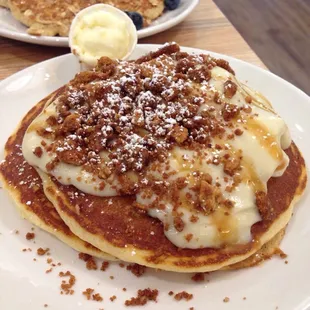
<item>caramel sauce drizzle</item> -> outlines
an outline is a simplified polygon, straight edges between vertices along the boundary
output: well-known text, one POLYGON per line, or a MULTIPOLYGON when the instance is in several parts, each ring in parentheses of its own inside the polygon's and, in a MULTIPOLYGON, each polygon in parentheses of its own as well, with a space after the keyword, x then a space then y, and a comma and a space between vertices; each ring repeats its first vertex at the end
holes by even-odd
POLYGON ((285 162, 282 149, 278 144, 274 137, 268 132, 268 128, 265 125, 261 124, 253 119, 248 118, 247 122, 247 126, 246 126, 249 131, 253 133, 258 141, 264 149, 268 150, 269 154, 276 160, 280 161, 280 165, 277 167, 276 171, 278 171, 284 168, 285 166, 285 162))
POLYGON ((216 209, 210 216, 212 223, 216 226, 217 230, 217 235, 215 236, 215 240, 220 240, 221 244, 232 244, 237 243, 238 239, 237 228, 237 219, 230 215, 231 210, 225 207, 221 206, 216 209))

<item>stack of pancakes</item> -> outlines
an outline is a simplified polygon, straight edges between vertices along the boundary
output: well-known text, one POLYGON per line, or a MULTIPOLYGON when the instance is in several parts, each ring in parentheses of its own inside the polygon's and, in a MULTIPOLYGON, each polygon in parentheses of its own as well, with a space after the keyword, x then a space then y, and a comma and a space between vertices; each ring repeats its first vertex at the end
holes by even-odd
POLYGON ((162 14, 164 9, 164 0, 134 0, 130 1, 124 0, 69 0, 65 1, 59 0, 0 0, 0 5, 9 9, 14 17, 23 24, 29 27, 27 31, 30 35, 47 36, 68 36, 71 23, 76 14, 83 9, 94 4, 108 4, 116 7, 123 11, 138 12, 144 17, 144 26, 148 25, 162 14))
POLYGON ((32 108, 24 118, 5 146, 6 157, 0 168, 3 184, 14 200, 23 217, 52 234, 76 250, 107 259, 118 259, 160 269, 179 272, 202 272, 251 266, 272 255, 277 249, 294 208, 306 185, 306 172, 304 160, 296 145, 291 141, 287 126, 264 97, 238 81, 228 62, 205 55, 190 55, 181 51, 177 44, 166 44, 162 48, 135 61, 114 61, 103 56, 93 71, 81 72, 69 83, 48 96, 32 108))

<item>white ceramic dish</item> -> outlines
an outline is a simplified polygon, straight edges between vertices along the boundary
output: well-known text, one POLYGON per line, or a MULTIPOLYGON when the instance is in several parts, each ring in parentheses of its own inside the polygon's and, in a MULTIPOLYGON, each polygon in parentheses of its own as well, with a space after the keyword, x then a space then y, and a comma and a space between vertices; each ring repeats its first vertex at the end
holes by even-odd
MULTIPOLYGON (((68 47, 69 45, 67 37, 59 37, 37 36, 33 36, 26 33, 27 28, 15 19, 14 19, 9 10, 5 9, 7 8, 0 7, 0 36, 1 36, 20 41, 37 44, 51 46, 57 46, 68 47)), ((164 14, 154 21, 150 26, 145 28, 138 31, 138 39, 142 38, 147 37, 152 35, 166 30, 180 23, 192 12, 199 2, 199 0, 181 0, 180 6, 176 9, 172 11, 165 11, 164 14)))
MULTIPOLYGON (((206 281, 199 283, 192 282, 190 274, 178 274, 148 270, 144 276, 137 278, 117 264, 112 264, 106 272, 86 270, 84 263, 77 258, 77 253, 50 235, 36 228, 35 244, 25 239, 25 235, 33 226, 20 218, 7 194, 4 190, 0 190, 0 309, 11 310, 23 309, 30 310, 44 309, 43 304, 49 304, 48 309, 86 310, 103 308, 107 310, 129 309, 123 305, 125 300, 135 295, 138 289, 150 287, 160 289, 158 304, 150 302, 143 310, 169 309, 188 310, 191 306, 196 310, 210 309, 215 310, 238 310, 242 309, 263 310, 303 310, 310 309, 310 295, 308 274, 310 274, 310 227, 309 223, 310 211, 310 199, 308 189, 300 202, 289 226, 281 247, 288 255, 288 264, 276 257, 259 267, 229 272, 218 272, 206 276, 206 281), (75 294, 71 296, 60 295, 60 280, 58 272, 69 270, 76 276, 75 294), (50 247, 53 260, 63 265, 55 268, 50 274, 45 274, 45 270, 49 269, 45 257, 37 257, 35 251, 39 247, 50 247), (104 302, 87 301, 81 292, 87 288, 93 288, 104 297, 104 302), (184 290, 194 294, 194 298, 188 302, 183 301, 177 302, 167 294, 171 290, 177 293, 184 290), (118 298, 112 303, 108 298, 115 294, 118 298), (22 252, 22 248, 33 248, 32 252, 22 252), (227 304, 222 301, 225 297, 231 298, 227 304), (19 235, 14 234, 14 229, 19 229, 19 235), (127 288, 126 292, 121 291, 123 287, 127 288), (110 280, 112 274, 116 279, 110 280), (37 262, 32 261, 36 256, 37 262)), ((14 75, 0 83, 0 122, 1 126, 0 137, 0 157, 3 158, 3 146, 20 119, 34 104, 73 77, 79 66, 74 56, 66 55, 37 64, 14 75)), ((217 54, 212 55, 229 60, 238 77, 256 89, 262 91, 271 101, 276 109, 289 125, 294 141, 298 144, 306 159, 310 159, 309 131, 310 99, 307 95, 279 77, 245 62, 217 54)), ((132 57, 136 57, 159 47, 154 45, 138 45, 132 57)), ((183 48, 189 52, 204 52, 195 49, 183 48)))

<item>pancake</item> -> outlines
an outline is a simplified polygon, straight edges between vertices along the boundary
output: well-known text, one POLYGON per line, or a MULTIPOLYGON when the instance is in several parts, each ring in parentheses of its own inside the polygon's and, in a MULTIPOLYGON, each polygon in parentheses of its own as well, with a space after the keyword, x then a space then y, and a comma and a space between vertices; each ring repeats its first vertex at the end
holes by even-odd
POLYGON ((145 25, 149 24, 155 19, 161 15, 164 9, 164 0, 136 0, 132 1, 120 0, 75 0, 65 1, 58 0, 54 1, 38 0, 0 0, 0 5, 9 8, 13 16, 19 21, 28 27, 27 32, 32 35, 45 36, 68 36, 70 26, 73 19, 79 11, 91 5, 101 3, 113 5, 122 10, 139 12, 144 18, 145 25))
POLYGON ((25 161, 21 151, 21 144, 24 133, 36 115, 40 113, 44 107, 58 93, 55 92, 34 106, 23 119, 19 125, 16 131, 8 140, 5 147, 5 161, 0 166, 0 179, 5 189, 7 190, 14 201, 21 216, 40 228, 50 233, 77 251, 108 260, 115 260, 115 258, 97 249, 90 244, 80 239, 72 233, 68 227, 59 216, 53 205, 45 196, 41 180, 36 170, 25 161))
POLYGON ((165 270, 180 272, 202 272, 218 270, 232 265, 237 268, 258 263, 252 255, 272 254, 277 247, 294 208, 306 185, 306 172, 304 160, 296 145, 291 140, 285 123, 273 110, 271 105, 264 97, 238 81, 228 63, 205 55, 189 55, 180 51, 176 44, 171 44, 134 62, 116 62, 103 57, 94 71, 81 73, 60 91, 44 112, 38 115, 26 131, 23 141, 23 154, 29 163, 39 169, 46 194, 72 232, 99 249, 123 260, 165 270))
MULTIPOLYGON (((0 165, 0 177, 3 185, 10 194, 16 205, 22 217, 28 220, 35 225, 50 233, 77 251, 89 254, 102 259, 111 260, 115 260, 115 258, 101 251, 74 235, 58 214, 51 202, 46 198, 39 173, 31 166, 25 162, 22 156, 20 147, 22 139, 26 129, 34 118, 41 113, 42 110, 49 102, 57 92, 55 92, 41 101, 24 117, 15 133, 9 139, 5 147, 6 157, 6 162, 0 165), (27 201, 31 201, 31 205, 27 205, 27 201), (26 184, 32 184, 31 188, 26 184)), ((239 269, 257 265, 274 254, 278 247, 284 235, 284 230, 282 230, 277 235, 266 244, 256 253, 240 263, 226 267, 225 269, 239 269)))

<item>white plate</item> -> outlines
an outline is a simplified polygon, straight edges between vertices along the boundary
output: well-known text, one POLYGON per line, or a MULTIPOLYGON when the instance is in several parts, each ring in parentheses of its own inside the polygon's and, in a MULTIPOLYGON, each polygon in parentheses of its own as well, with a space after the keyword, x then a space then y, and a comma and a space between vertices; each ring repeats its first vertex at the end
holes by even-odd
MULTIPOLYGON (((218 272, 206 277, 211 282, 196 283, 191 280, 191 275, 149 271, 144 276, 137 278, 114 263, 106 272, 86 270, 83 262, 77 258, 77 253, 47 233, 36 229, 36 244, 26 240, 25 235, 30 229, 31 225, 20 218, 7 194, 0 189, 0 309, 11 310, 24 309, 31 310, 42 309, 45 303, 49 305, 49 309, 101 309, 112 310, 127 309, 123 305, 125 299, 135 295, 137 289, 150 287, 159 289, 159 303, 149 303, 145 309, 174 309, 183 310, 193 307, 197 310, 209 309, 214 310, 228 309, 275 310, 303 310, 310 309, 309 275, 310 271, 310 227, 309 223, 310 213, 310 199, 308 190, 298 206, 281 246, 288 255, 288 264, 278 258, 274 258, 258 267, 230 272, 218 272), (49 268, 46 262, 46 257, 37 257, 38 261, 34 262, 35 252, 23 253, 21 249, 29 246, 35 250, 41 246, 50 248, 53 260, 62 262, 62 266, 56 268, 51 274, 45 274, 45 270, 49 268), (59 294, 60 279, 57 272, 69 270, 77 277, 74 296, 64 296, 59 294), (81 293, 85 288, 95 288, 105 299, 103 303, 87 301, 81 293), (177 293, 184 290, 194 294, 194 299, 188 302, 183 301, 177 302, 167 294, 171 290, 177 293), (119 297, 112 303, 108 298, 113 295, 119 297), (226 296, 230 298, 229 304, 222 301, 226 296), (20 230, 19 236, 13 233, 14 228, 20 230), (114 280, 109 279, 110 274, 114 276, 114 280), (122 291, 123 286, 127 288, 127 292, 122 291)), ((23 115, 38 101, 71 79, 79 67, 75 58, 71 55, 66 55, 37 64, 14 75, 0 83, 0 122, 1 126, 0 137, 1 158, 4 144, 23 115)), ((213 53, 214 57, 221 57, 229 60, 238 77, 256 89, 262 91, 271 101, 276 109, 289 125, 293 138, 300 148, 306 159, 310 159, 309 130, 310 100, 308 96, 289 83, 271 73, 239 60, 213 53)), ((154 45, 139 45, 132 57, 136 57, 159 47, 154 45)), ((189 52, 204 52, 195 49, 183 48, 189 52)))
MULTIPOLYGON (((0 36, 1 36, 20 41, 37 44, 51 46, 57 46, 68 47, 68 37, 57 37, 39 36, 35 36, 27 34, 27 27, 20 23, 13 17, 8 9, 0 7, 0 36)), ((155 34, 166 30, 180 23, 192 12, 199 2, 199 0, 181 0, 180 6, 176 9, 172 11, 164 11, 163 15, 154 21, 152 23, 150 26, 145 28, 138 31, 138 37, 139 39, 150 36, 155 34)))

